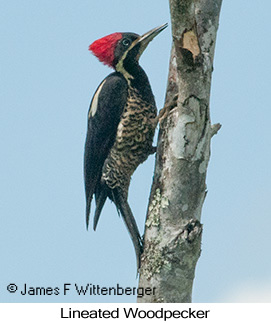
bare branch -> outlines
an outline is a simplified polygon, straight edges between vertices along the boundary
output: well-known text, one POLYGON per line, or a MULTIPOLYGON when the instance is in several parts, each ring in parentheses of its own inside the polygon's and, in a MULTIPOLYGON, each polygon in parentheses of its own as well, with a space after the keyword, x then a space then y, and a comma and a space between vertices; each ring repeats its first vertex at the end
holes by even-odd
POLYGON ((222 126, 220 123, 218 123, 211 126, 211 137, 212 137, 217 134, 220 129, 222 126))

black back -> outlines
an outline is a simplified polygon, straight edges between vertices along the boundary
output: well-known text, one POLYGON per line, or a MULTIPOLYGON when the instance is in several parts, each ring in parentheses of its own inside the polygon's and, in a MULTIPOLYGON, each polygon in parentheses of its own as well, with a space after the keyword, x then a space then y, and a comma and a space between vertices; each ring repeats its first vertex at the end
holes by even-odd
MULTIPOLYGON (((94 115, 89 117, 88 122, 87 138, 85 143, 84 164, 84 173, 86 202, 86 206, 87 226, 92 198, 97 186, 100 181, 102 173, 102 169, 104 162, 108 155, 114 143, 118 126, 127 98, 127 90, 128 88, 126 79, 119 72, 115 72, 107 76, 98 97, 97 111, 94 115)), ((91 101, 90 110, 92 103, 91 101)))

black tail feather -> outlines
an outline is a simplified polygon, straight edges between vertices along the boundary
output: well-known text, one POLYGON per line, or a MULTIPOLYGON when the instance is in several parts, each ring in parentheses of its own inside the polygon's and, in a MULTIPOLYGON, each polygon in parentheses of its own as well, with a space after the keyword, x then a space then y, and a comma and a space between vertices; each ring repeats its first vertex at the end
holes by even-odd
POLYGON ((112 193, 113 193, 113 200, 120 212, 126 225, 132 240, 134 247, 136 255, 137 261, 137 267, 139 271, 140 265, 141 256, 143 249, 142 244, 142 240, 135 220, 130 207, 126 198, 124 198, 119 188, 115 188, 112 193))
POLYGON ((107 190, 105 186, 106 185, 100 185, 98 189, 96 190, 95 194, 96 208, 95 212, 93 225, 93 229, 96 230, 96 229, 99 219, 101 212, 107 198, 108 194, 107 190))
POLYGON ((86 229, 88 230, 89 223, 90 211, 91 203, 92 199, 92 195, 87 201, 86 206, 86 229))

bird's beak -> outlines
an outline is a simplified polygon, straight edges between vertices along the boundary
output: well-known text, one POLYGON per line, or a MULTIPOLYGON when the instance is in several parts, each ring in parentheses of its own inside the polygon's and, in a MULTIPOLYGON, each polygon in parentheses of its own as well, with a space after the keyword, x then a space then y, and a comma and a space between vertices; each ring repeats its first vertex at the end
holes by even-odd
POLYGON ((141 36, 134 42, 134 46, 138 44, 140 44, 140 47, 139 52, 137 58, 138 59, 144 51, 150 42, 151 41, 162 31, 168 26, 168 23, 166 23, 149 31, 141 36))

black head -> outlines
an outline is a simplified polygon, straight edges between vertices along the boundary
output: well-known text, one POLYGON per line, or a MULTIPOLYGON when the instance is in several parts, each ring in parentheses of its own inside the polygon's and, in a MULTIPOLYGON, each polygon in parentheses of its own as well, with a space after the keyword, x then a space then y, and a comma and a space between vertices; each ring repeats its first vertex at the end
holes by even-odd
POLYGON ((114 57, 113 66, 116 67, 118 63, 119 62, 125 58, 127 58, 127 54, 129 56, 129 60, 131 60, 131 62, 136 62, 139 49, 139 45, 135 46, 130 46, 140 37, 138 34, 132 33, 121 33, 122 37, 117 43, 114 53, 114 57))
POLYGON ((138 64, 138 61, 141 55, 151 40, 167 27, 167 24, 162 25, 162 26, 155 28, 141 36, 137 34, 133 33, 114 33, 97 40, 90 45, 89 48, 98 59, 102 62, 114 68, 118 71, 122 71, 124 65, 138 64))

